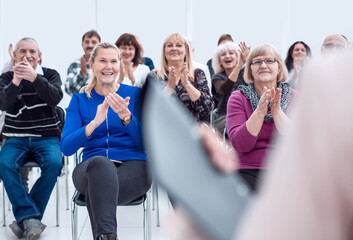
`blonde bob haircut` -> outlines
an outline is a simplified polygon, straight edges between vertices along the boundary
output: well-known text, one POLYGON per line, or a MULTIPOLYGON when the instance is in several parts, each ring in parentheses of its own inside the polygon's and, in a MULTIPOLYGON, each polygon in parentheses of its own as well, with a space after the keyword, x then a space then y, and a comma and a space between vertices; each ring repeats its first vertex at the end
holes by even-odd
POLYGON ((212 62, 212 66, 216 74, 224 71, 225 70, 222 65, 221 66, 220 59, 221 55, 227 51, 232 51, 236 53, 237 58, 236 63, 238 63, 240 56, 239 47, 233 42, 225 42, 227 43, 220 44, 216 49, 213 56, 212 62))
POLYGON ((182 42, 185 47, 186 51, 185 50, 186 53, 184 61, 185 62, 187 63, 188 78, 193 82, 194 80, 194 70, 191 58, 191 51, 190 46, 187 40, 182 34, 178 33, 173 33, 166 38, 163 45, 161 60, 161 64, 160 69, 157 70, 157 74, 160 78, 164 78, 167 77, 168 79, 168 73, 167 75, 168 69, 168 62, 165 55, 165 49, 167 44, 171 39, 175 39, 178 41, 182 42))
POLYGON ((246 61, 246 65, 244 73, 244 79, 246 83, 251 84, 249 83, 254 83, 254 80, 251 68, 251 63, 253 59, 259 56, 270 56, 276 58, 278 63, 279 71, 277 77, 277 82, 285 82, 288 76, 288 71, 279 53, 275 47, 273 45, 269 44, 261 44, 253 49, 246 61))
MULTIPOLYGON (((92 64, 94 63, 95 59, 97 56, 100 49, 113 49, 117 51, 119 60, 120 60, 120 54, 119 50, 115 45, 110 43, 104 42, 105 43, 100 43, 97 45, 95 47, 92 52, 90 56, 89 63, 92 64)), ((88 82, 88 85, 85 86, 80 89, 80 93, 83 92, 85 92, 88 98, 91 98, 91 93, 92 89, 94 89, 97 84, 97 79, 92 70, 91 68, 90 73, 90 78, 88 82)))

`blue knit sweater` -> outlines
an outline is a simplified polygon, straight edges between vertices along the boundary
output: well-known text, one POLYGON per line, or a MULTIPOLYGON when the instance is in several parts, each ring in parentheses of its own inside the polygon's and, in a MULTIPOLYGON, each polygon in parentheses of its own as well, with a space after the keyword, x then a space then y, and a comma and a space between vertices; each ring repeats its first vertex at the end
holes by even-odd
POLYGON ((132 120, 128 125, 124 126, 121 121, 118 115, 109 107, 106 120, 97 128, 93 132, 89 138, 85 134, 85 128, 95 117, 98 105, 102 104, 105 97, 92 90, 90 99, 87 98, 86 93, 75 93, 72 98, 67 111, 66 119, 61 141, 61 149, 64 154, 68 156, 74 154, 80 147, 84 146, 83 155, 83 161, 87 160, 95 156, 104 156, 112 160, 124 161, 129 160, 145 160, 147 159, 143 148, 139 106, 138 103, 140 88, 125 85, 121 84, 117 92, 122 98, 130 97, 129 109, 132 114, 132 120))

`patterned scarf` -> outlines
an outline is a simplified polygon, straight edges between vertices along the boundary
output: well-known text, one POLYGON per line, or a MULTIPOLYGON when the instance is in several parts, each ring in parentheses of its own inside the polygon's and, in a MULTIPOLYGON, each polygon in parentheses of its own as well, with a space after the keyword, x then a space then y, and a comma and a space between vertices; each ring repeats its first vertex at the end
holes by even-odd
MULTIPOLYGON (((245 96, 250 102, 252 107, 253 111, 257 108, 260 98, 259 94, 257 93, 253 84, 248 84, 250 85, 240 85, 238 88, 245 96)), ((281 88, 282 90, 281 102, 280 104, 282 111, 285 111, 287 108, 291 98, 291 88, 289 84, 280 82, 277 84, 277 88, 281 88)), ((272 122, 274 121, 272 115, 269 113, 265 115, 264 121, 267 122, 272 122)), ((270 102, 268 105, 268 112, 270 112, 270 102)))

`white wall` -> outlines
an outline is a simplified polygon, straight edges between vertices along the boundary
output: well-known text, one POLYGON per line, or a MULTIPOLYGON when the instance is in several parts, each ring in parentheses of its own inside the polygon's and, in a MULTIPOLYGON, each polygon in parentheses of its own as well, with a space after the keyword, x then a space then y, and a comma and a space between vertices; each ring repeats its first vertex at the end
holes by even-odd
MULTIPOLYGON (((0 0, 0 68, 9 58, 7 51, 9 43, 15 43, 24 36, 34 37, 38 41, 43 54, 43 65, 53 68, 59 71, 64 82, 66 78, 66 71, 69 64, 82 55, 81 40, 83 33, 91 29, 97 29, 104 41, 114 42, 122 33, 129 32, 137 35, 143 44, 145 51, 145 55, 151 57, 158 67, 160 61, 162 44, 166 36, 174 32, 180 32, 192 39, 195 49, 194 60, 205 63, 211 58, 219 37, 222 33, 231 33, 236 42, 245 41, 251 46, 255 46, 261 43, 267 42, 276 46, 284 57, 289 46, 296 40, 302 40, 310 46, 315 57, 320 55, 320 46, 324 36, 333 33, 340 33, 353 40, 352 16, 353 0, 337 0, 333 2, 326 0, 317 1, 297 0, 249 0, 245 1, 233 0, 219 0, 215 1, 195 0, 135 0, 131 1, 113 0, 61 0, 57 1, 45 0, 0 0)), ((69 100, 67 95, 60 105, 66 106, 69 100)))

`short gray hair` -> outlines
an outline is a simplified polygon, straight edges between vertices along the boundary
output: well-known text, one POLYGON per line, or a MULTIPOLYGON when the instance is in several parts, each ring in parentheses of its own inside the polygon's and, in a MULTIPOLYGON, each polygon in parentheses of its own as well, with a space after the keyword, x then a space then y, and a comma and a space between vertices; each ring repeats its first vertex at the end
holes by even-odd
POLYGON ((226 51, 235 51, 237 56, 237 61, 239 61, 240 54, 239 49, 239 47, 233 42, 227 42, 222 44, 221 44, 216 48, 212 61, 212 66, 214 70, 215 73, 223 72, 224 70, 224 69, 221 64, 219 59, 222 53, 223 53, 226 51))
POLYGON ((41 52, 39 48, 39 45, 35 39, 30 37, 23 37, 20 41, 19 40, 15 46, 15 52, 17 52, 19 43, 22 41, 26 41, 35 43, 37 46, 38 53, 40 54, 41 52))

